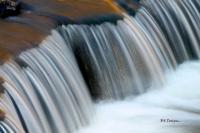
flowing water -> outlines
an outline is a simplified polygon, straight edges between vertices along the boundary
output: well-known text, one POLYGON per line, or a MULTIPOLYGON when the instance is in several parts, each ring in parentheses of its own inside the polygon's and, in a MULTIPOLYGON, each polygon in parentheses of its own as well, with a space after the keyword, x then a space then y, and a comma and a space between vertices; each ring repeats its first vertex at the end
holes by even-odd
POLYGON ((199 97, 200 95, 199 87, 200 85, 200 61, 196 62, 188 62, 179 66, 176 72, 170 73, 167 74, 166 82, 160 90, 155 89, 155 90, 145 94, 141 95, 134 99, 129 99, 112 103, 107 103, 103 102, 96 105, 97 112, 96 116, 93 120, 93 124, 90 126, 82 129, 76 133, 134 133, 195 133, 199 133, 200 129, 200 107, 199 109, 200 101, 199 97), (174 122, 160 122, 165 119, 173 121, 174 122))
POLYGON ((197 0, 141 0, 142 6, 134 17, 124 13, 124 19, 117 22, 116 24, 107 22, 99 25, 64 25, 54 30, 38 47, 22 52, 17 58, 11 59, 0 67, 1 87, 1 92, 5 92, 0 97, 0 132, 20 132, 47 133, 72 133, 79 129, 79 133, 119 133, 123 132, 128 133, 168 133, 172 132, 189 133, 199 133, 200 119, 199 115, 200 111, 199 104, 199 78, 200 62, 196 61, 179 66, 179 64, 192 59, 198 59, 200 56, 200 23, 200 2, 197 0), (168 119, 177 121, 175 122, 162 122, 168 119))
POLYGON ((81 75, 74 57, 62 38, 56 31, 53 31, 51 36, 44 40, 40 46, 22 53, 16 61, 11 60, 2 66, 0 73, 4 79, 4 83, 1 85, 7 90, 1 99, 1 109, 6 111, 6 118, 1 124, 2 130, 12 132, 19 130, 19 132, 47 133, 52 132, 71 132, 78 128, 87 124, 93 113, 92 101, 88 93, 86 85, 81 75))

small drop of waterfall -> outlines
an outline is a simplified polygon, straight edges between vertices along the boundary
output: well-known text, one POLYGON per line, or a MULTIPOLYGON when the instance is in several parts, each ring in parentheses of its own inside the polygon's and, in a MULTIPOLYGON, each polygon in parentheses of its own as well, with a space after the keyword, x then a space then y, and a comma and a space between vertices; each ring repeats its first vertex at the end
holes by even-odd
MULTIPOLYGON (((119 101, 115 103, 101 104, 97 105, 96 118, 98 123, 80 131, 86 133, 96 133, 100 132, 115 133, 124 131, 127 133, 157 133, 166 133, 173 132, 174 125, 168 125, 171 126, 169 130, 161 129, 162 123, 156 125, 161 117, 173 117, 185 122, 180 126, 186 125, 190 128, 200 125, 199 119, 195 118, 199 112, 198 103, 198 95, 192 92, 198 92, 195 88, 191 93, 187 89, 188 84, 193 84, 198 85, 198 75, 196 75, 195 80, 184 84, 185 80, 179 79, 182 73, 186 80, 190 69, 183 69, 178 75, 177 79, 172 77, 179 64, 192 59, 199 59, 200 55, 200 4, 199 0, 141 0, 142 7, 137 12, 134 17, 123 12, 123 20, 119 20, 116 24, 107 22, 97 25, 63 25, 52 31, 50 35, 37 47, 24 51, 17 57, 11 59, 0 66, 0 132, 7 132, 11 133, 18 132, 23 133, 27 132, 34 133, 71 133, 92 123, 95 117, 95 106, 93 101, 104 100, 116 101, 131 97, 136 99, 126 102, 119 101), (150 120, 153 126, 153 128, 148 126, 150 120), (167 82, 173 78, 176 82, 167 82), (173 102, 177 104, 168 104, 167 101, 173 102), (173 94, 172 101, 169 97, 173 94), (161 97, 168 99, 163 101, 161 97), (183 114, 188 116, 182 118, 183 114), (144 115, 140 120, 140 115, 144 115), (169 72, 171 76, 167 77, 169 72)), ((197 133, 195 128, 195 130, 178 127, 175 131, 182 133, 191 133, 190 131, 197 133)), ((194 66, 195 71, 191 73, 198 72, 199 68, 194 66)), ((194 67, 189 65, 192 71, 194 67)), ((188 78, 193 78, 190 74, 188 78)))
POLYGON ((199 58, 200 48, 198 43, 200 40, 198 23, 199 15, 195 6, 195 0, 191 2, 175 0, 171 2, 162 0, 163 1, 147 0, 148 1, 143 1, 144 7, 141 8, 134 17, 132 17, 124 13, 124 20, 116 22, 117 24, 106 23, 99 25, 88 26, 86 25, 70 25, 59 28, 66 42, 70 44, 79 63, 80 67, 93 96, 100 97, 100 99, 109 98, 119 99, 131 95, 137 95, 145 92, 152 86, 158 86, 164 83, 165 79, 165 72, 176 68, 177 64, 190 59, 199 58), (196 12, 192 12, 193 7, 196 12), (187 11, 185 16, 185 10, 187 11), (167 13, 161 11, 163 10, 167 13))
POLYGON ((1 100, 1 109, 6 112, 6 118, 1 124, 2 130, 4 129, 10 132, 29 132, 38 133, 63 132, 71 132, 78 128, 87 124, 93 113, 92 101, 88 93, 86 85, 82 77, 73 54, 57 31, 52 31, 52 35, 45 39, 39 47, 22 52, 19 56, 17 60, 11 60, 3 65, 0 70, 0 74, 4 81, 2 85, 6 91, 1 100))
POLYGON ((63 26, 62 29, 66 42, 70 42, 69 43, 74 51, 83 72, 86 76, 86 80, 87 80, 93 94, 91 95, 99 96, 99 95, 103 98, 109 97, 112 98, 120 98, 124 97, 128 95, 143 93, 147 88, 153 84, 157 84, 165 80, 163 76, 166 68, 172 67, 171 59, 166 57, 166 61, 163 56, 159 56, 160 52, 156 52, 153 46, 149 45, 149 41, 145 32, 139 27, 137 22, 132 18, 127 16, 123 21, 118 21, 117 25, 109 23, 105 23, 97 26, 77 25, 63 26), (157 78, 161 81, 156 81, 157 78), (162 64, 161 59, 164 63, 162 64), (168 62, 169 66, 166 65, 168 62))

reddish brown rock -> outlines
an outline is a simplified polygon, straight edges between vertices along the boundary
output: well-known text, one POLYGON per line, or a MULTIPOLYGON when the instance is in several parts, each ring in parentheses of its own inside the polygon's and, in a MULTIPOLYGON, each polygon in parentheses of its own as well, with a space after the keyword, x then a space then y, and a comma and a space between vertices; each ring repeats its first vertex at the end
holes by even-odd
POLYGON ((110 14, 121 15, 121 11, 116 7, 112 0, 22 0, 21 9, 21 13, 20 15, 0 20, 0 63, 4 62, 11 57, 17 56, 20 52, 38 45, 50 32, 54 28, 60 24, 65 23, 65 24, 74 22, 81 18, 93 17, 94 18, 98 17, 98 16, 110 14))

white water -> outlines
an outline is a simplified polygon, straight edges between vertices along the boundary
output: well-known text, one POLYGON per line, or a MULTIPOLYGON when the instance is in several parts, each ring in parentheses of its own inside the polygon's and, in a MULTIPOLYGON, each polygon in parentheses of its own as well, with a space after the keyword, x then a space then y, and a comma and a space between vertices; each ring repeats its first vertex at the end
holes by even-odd
POLYGON ((199 88, 200 84, 200 61, 196 62, 189 62, 179 66, 176 72, 168 74, 165 84, 162 88, 149 92, 138 97, 134 99, 128 99, 124 101, 111 103, 101 103, 96 106, 96 111, 97 113, 92 125, 81 130, 76 133, 200 133, 200 115, 199 117, 200 110, 200 92, 199 88), (181 122, 161 122, 161 119, 177 120, 181 122))

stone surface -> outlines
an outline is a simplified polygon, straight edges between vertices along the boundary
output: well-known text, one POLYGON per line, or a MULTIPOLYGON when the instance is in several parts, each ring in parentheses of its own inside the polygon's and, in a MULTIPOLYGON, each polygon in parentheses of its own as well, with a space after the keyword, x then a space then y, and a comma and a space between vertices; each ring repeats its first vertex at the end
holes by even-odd
MULTIPOLYGON (((74 23, 95 23, 96 19, 99 23, 103 21, 99 21, 101 17, 106 21, 107 18, 104 16, 115 16, 117 20, 118 18, 116 17, 121 15, 121 11, 114 5, 112 0, 20 0, 20 14, 16 14, 8 15, 4 16, 0 21, 0 62, 1 64, 9 59, 9 58, 17 56, 20 52, 25 50, 36 46, 49 34, 51 30, 59 25, 63 24, 74 23), (95 21, 88 21, 94 19, 95 21)), ((0 12, 4 12, 2 9, 0 12)))

